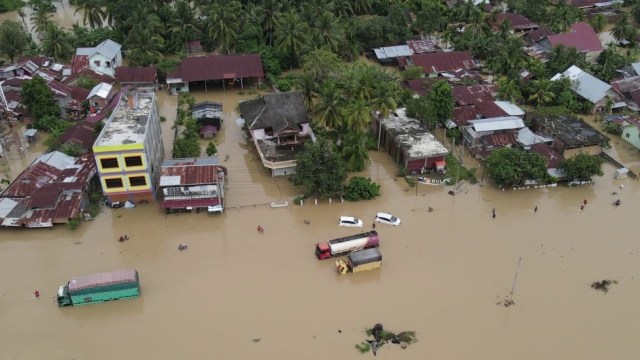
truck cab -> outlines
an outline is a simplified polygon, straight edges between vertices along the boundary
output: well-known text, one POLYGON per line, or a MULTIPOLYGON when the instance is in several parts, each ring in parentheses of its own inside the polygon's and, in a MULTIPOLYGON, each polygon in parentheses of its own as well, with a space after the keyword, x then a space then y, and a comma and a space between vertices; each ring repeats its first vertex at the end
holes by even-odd
POLYGON ((322 243, 317 243, 316 246, 315 252, 318 259, 320 260, 332 257, 332 255, 330 247, 328 243, 324 242, 322 243))
POLYGON ((67 285, 64 285, 59 287, 57 299, 58 306, 61 307, 67 306, 71 306, 72 304, 71 298, 68 292, 68 288, 67 285))

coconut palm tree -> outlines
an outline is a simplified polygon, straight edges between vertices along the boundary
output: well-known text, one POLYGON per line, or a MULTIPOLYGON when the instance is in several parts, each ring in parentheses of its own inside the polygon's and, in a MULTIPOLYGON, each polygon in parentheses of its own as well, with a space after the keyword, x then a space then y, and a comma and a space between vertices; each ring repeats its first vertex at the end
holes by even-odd
POLYGON ((344 18, 344 19, 348 18, 354 14, 352 4, 352 0, 333 0, 333 5, 334 13, 335 13, 337 17, 344 18))
POLYGON ((614 26, 611 31, 612 36, 618 40, 626 40, 631 42, 635 42, 635 37, 637 33, 636 29, 635 29, 631 18, 628 13, 622 12, 615 22, 614 26))
POLYGON ((306 73, 306 72, 298 78, 295 87, 302 92, 302 93, 307 111, 313 111, 313 98, 315 94, 315 91, 317 84, 314 77, 311 73, 306 73))
POLYGON ((498 98, 504 100, 510 101, 512 103, 517 103, 524 98, 520 89, 520 84, 513 79, 505 78, 501 78, 498 82, 498 98))
POLYGON ((42 48, 45 54, 52 57, 57 60, 69 59, 74 50, 71 44, 71 39, 70 35, 58 26, 52 25, 46 31, 42 40, 42 48))
POLYGON ((13 63, 15 58, 23 54, 27 48, 29 40, 29 36, 20 23, 6 19, 0 26, 0 53, 9 58, 10 62, 13 63))
POLYGON ((162 57, 162 50, 164 46, 164 41, 162 37, 156 34, 152 33, 150 29, 145 27, 140 26, 133 29, 126 40, 125 44, 128 50, 129 62, 132 65, 147 66, 158 62, 162 57))
POLYGON ((237 37, 239 29, 238 15, 241 9, 241 4, 237 1, 232 1, 222 4, 217 4, 212 7, 209 12, 209 34, 218 47, 230 54, 230 46, 237 37))
POLYGON ((21 19, 25 30, 28 31, 28 27, 25 19, 26 15, 26 14, 24 11, 23 7, 21 7, 16 10, 16 11, 19 16, 21 19))
POLYGON ((315 113, 318 114, 317 121, 317 125, 329 129, 337 129, 341 123, 342 114, 345 104, 344 98, 342 93, 333 81, 329 81, 324 83, 319 92, 319 101, 315 108, 315 113))
POLYGON ((550 80, 544 79, 540 79, 532 81, 531 90, 528 100, 536 104, 538 108, 551 102, 552 102, 556 95, 551 91, 551 84, 550 80))
POLYGON ((372 110, 378 112, 380 116, 384 119, 389 117, 390 113, 396 110, 397 104, 396 97, 398 93, 398 89, 394 85, 398 83, 394 82, 386 82, 386 81, 378 84, 376 88, 374 89, 373 96, 370 103, 372 110))
POLYGON ((339 44, 343 38, 341 27, 333 14, 325 10, 316 21, 315 30, 319 36, 320 46, 329 49, 334 52, 336 52, 339 44))
POLYGON ((264 17, 262 20, 262 27, 267 39, 268 39, 268 43, 271 47, 273 45, 275 28, 277 23, 277 19, 280 14, 282 7, 282 3, 278 0, 265 0, 261 3, 264 10, 264 17))
POLYGON ((290 67, 292 70, 296 63, 300 52, 306 42, 308 29, 306 24, 302 21, 296 11, 292 9, 288 12, 281 15, 277 18, 277 23, 275 29, 275 45, 278 50, 286 51, 290 57, 290 67))
POLYGON ((362 131, 353 131, 348 133, 345 137, 342 150, 342 155, 347 163, 347 169, 350 171, 362 171, 364 170, 369 159, 369 157, 366 145, 367 139, 366 132, 362 131))
POLYGON ((77 8, 74 13, 75 14, 79 11, 83 11, 83 24, 87 25, 88 22, 90 28, 101 27, 103 23, 103 19, 106 15, 102 7, 101 1, 97 0, 84 0, 77 8))
POLYGON ((39 37, 42 37, 47 30, 54 25, 53 21, 51 19, 51 13, 44 11, 37 11, 32 13, 30 19, 33 25, 33 30, 37 33, 39 37))
POLYGON ((150 11, 146 6, 144 2, 136 3, 136 6, 131 12, 128 18, 124 23, 123 29, 128 29, 125 33, 129 33, 136 27, 143 27, 149 30, 153 34, 162 34, 165 29, 163 24, 160 18, 154 13, 150 11))
POLYGON ((596 33, 598 33, 602 32, 605 28, 607 24, 607 19, 605 15, 601 14, 597 14, 588 21, 596 33))
POLYGON ((365 99, 358 98, 351 101, 344 110, 343 115, 344 115, 342 129, 348 132, 351 131, 365 131, 370 125, 372 118, 371 108, 365 99))
POLYGON ((370 12, 372 8, 373 2, 372 0, 353 0, 353 9, 355 14, 360 15, 364 15, 370 12))

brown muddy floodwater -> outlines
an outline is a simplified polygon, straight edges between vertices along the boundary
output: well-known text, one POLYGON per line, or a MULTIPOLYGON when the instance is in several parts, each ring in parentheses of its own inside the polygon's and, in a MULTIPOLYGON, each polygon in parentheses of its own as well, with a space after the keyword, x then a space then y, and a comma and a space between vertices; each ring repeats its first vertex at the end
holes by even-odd
MULTIPOLYGON (((197 99, 224 102, 224 131, 216 139, 223 164, 229 168, 227 210, 223 215, 189 214, 165 216, 155 203, 130 209, 105 209, 94 221, 85 223, 75 232, 62 227, 41 231, 0 230, 0 359, 371 359, 372 353, 361 355, 353 346, 365 339, 364 329, 379 322, 392 331, 416 330, 418 341, 404 350, 390 343, 378 351, 382 359, 519 359, 637 359, 639 352, 640 314, 637 303, 640 296, 640 249, 637 220, 640 209, 640 184, 631 179, 615 180, 610 164, 593 186, 500 191, 491 186, 468 185, 454 197, 446 193, 451 187, 419 185, 417 190, 394 178, 397 168, 384 152, 371 152, 372 161, 366 173, 382 186, 382 196, 372 201, 269 208, 265 203, 292 200, 299 192, 284 178, 270 178, 236 125, 238 100, 255 95, 238 95, 236 91, 199 93, 197 99), (378 225, 384 262, 381 270, 338 276, 332 260, 318 261, 313 254, 314 243, 359 232, 335 224, 340 214, 365 218, 365 231, 378 211, 388 211, 403 219, 400 228, 378 225), (135 267, 140 273, 142 296, 136 299, 59 309, 53 301, 58 287, 74 276, 135 267), (606 295, 591 288, 590 283, 605 279, 618 280, 606 295), (516 304, 507 308, 497 303, 510 297, 516 304), (120 243, 116 238, 127 233, 131 240, 120 243), (179 243, 188 243, 188 251, 177 251, 179 243), (255 231, 258 223, 266 229, 262 235, 255 231), (584 211, 579 210, 584 198, 589 199, 584 211), (611 206, 619 197, 622 206, 611 206), (40 299, 32 294, 38 288, 40 299)), ((163 125, 166 152, 170 151, 176 98, 160 93, 161 111, 169 120, 163 125)))

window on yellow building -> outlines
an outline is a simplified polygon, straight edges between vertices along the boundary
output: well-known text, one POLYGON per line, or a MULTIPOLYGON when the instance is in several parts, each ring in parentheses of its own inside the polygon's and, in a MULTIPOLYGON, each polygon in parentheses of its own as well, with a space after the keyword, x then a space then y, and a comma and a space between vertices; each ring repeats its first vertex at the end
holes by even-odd
POLYGON ((114 178, 110 179, 106 179, 105 182, 107 188, 122 188, 123 186, 123 182, 121 178, 114 178))
POLYGON ((133 177, 129 177, 129 181, 131 186, 147 186, 146 179, 144 176, 135 176, 133 177))
POLYGON ((100 160, 102 168, 108 169, 111 168, 117 168, 119 167, 117 158, 101 158, 100 160))
POLYGON ((125 157, 125 163, 127 167, 143 166, 142 157, 140 156, 133 156, 131 157, 125 157))

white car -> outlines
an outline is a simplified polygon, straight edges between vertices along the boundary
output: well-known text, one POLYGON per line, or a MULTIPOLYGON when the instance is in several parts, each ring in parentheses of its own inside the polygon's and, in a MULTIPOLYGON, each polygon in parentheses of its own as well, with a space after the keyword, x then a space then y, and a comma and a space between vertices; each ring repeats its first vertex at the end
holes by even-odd
POLYGON ((359 219, 354 217, 346 216, 341 216, 339 220, 339 226, 354 227, 361 227, 363 226, 363 222, 359 219))
POLYGON ((401 225, 401 220, 398 218, 390 214, 380 212, 376 214, 375 221, 381 223, 397 226, 401 225))

